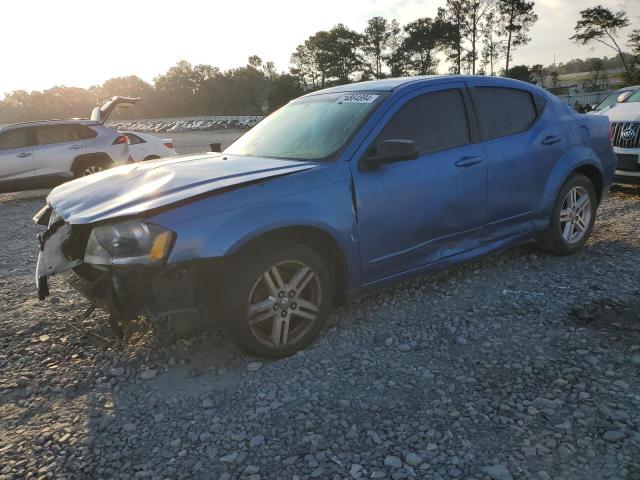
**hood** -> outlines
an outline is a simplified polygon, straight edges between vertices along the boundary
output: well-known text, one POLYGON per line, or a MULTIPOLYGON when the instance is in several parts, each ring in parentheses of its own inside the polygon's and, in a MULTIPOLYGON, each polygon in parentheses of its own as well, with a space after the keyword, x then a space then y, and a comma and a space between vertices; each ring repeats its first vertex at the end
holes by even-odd
POLYGON ((606 115, 611 122, 633 122, 640 121, 640 102, 633 102, 629 103, 618 103, 607 109, 602 111, 602 115, 606 115))
POLYGON ((67 222, 73 224, 85 224, 122 216, 134 215, 171 204, 199 195, 208 194, 218 190, 315 168, 317 163, 266 158, 207 153, 196 155, 176 157, 148 162, 125 165, 71 181, 54 189, 47 198, 47 202, 67 222))

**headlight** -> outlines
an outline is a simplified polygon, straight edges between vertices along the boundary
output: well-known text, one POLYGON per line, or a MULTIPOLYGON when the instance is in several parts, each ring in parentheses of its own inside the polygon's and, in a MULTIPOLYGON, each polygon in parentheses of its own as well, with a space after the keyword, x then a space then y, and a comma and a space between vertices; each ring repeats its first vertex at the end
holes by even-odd
POLYGON ((175 233, 159 226, 135 220, 120 223, 103 225, 94 228, 90 234, 85 253, 84 261, 89 264, 108 265, 153 264, 161 263, 166 259, 174 241, 175 233))

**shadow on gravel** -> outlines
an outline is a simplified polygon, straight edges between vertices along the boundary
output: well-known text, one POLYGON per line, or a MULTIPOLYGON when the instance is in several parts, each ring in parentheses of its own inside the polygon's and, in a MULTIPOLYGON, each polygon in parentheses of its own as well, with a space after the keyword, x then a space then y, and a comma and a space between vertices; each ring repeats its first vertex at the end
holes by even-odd
POLYGON ((583 306, 574 308, 568 312, 568 321, 579 327, 586 327, 605 335, 610 340, 626 348, 640 343, 640 290, 634 296, 617 299, 608 299, 595 301, 583 306))
POLYGON ((618 193, 625 194, 631 196, 640 196, 640 186, 631 185, 627 185, 613 184, 610 190, 614 193, 618 193))

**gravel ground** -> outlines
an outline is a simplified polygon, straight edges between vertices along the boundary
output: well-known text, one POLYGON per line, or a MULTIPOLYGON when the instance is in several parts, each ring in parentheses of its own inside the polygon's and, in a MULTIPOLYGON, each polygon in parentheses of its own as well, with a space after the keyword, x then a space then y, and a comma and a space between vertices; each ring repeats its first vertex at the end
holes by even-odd
POLYGON ((56 278, 52 283, 53 297, 38 303, 33 286, 36 228, 29 219, 44 201, 40 194, 0 195, 0 423, 0 479, 34 478, 97 479, 327 478, 524 479, 640 479, 640 189, 618 188, 605 199, 593 237, 581 253, 572 257, 551 257, 527 245, 427 278, 418 279, 365 298, 334 313, 329 327, 312 347, 286 360, 260 363, 233 348, 215 331, 166 347, 143 326, 127 345, 112 336, 103 313, 81 318, 88 304, 56 278))

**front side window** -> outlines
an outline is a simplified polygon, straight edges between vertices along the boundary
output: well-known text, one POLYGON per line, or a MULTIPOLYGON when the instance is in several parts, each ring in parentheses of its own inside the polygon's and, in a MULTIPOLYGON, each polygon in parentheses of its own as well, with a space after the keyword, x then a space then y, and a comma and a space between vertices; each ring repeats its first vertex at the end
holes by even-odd
POLYGON ((30 144, 29 140, 28 129, 24 128, 20 128, 18 129, 10 130, 6 132, 0 134, 0 150, 16 149, 28 147, 30 144))
POLYGON ((444 150, 468 144, 470 139, 468 119, 462 93, 458 87, 426 94, 410 100, 398 110, 385 126, 379 135, 377 141, 396 139, 413 140, 420 154, 444 150))
POLYGON ((300 98, 288 104, 264 119, 225 150, 229 154, 305 160, 322 160, 330 158, 342 148, 366 118, 379 104, 383 97, 380 93, 350 92, 344 93, 323 94, 300 98))
POLYGON ((532 125, 537 116, 536 104, 531 93, 527 91, 514 88, 494 87, 475 87, 474 92, 474 98, 477 109, 480 131, 484 140, 488 140, 525 131, 532 125))
POLYGON ((37 132, 38 144, 41 145, 60 143, 78 140, 79 137, 72 125, 50 125, 37 128, 37 132))

